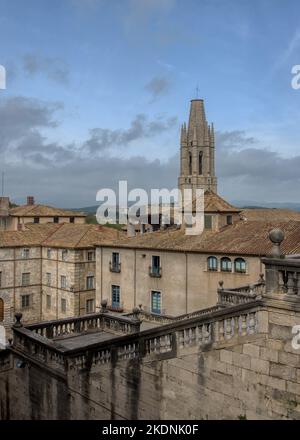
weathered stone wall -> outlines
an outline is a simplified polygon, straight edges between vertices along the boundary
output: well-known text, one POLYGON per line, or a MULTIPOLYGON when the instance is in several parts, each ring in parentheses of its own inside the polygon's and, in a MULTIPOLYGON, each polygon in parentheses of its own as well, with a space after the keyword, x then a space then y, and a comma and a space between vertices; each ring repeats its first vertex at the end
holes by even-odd
POLYGON ((46 247, 29 247, 29 258, 22 258, 23 247, 11 248, 0 248, 0 270, 1 274, 0 297, 4 302, 4 325, 8 330, 11 326, 16 312, 22 312, 24 323, 36 322, 44 320, 61 319, 86 313, 86 300, 95 298, 95 288, 87 290, 86 280, 87 276, 95 276, 95 260, 88 262, 87 255, 88 250, 81 250, 69 249, 66 259, 62 261, 62 249, 56 248, 51 249, 51 254, 49 259, 46 247), (30 282, 28 286, 22 286, 22 273, 30 273, 30 282), (30 295, 30 302, 29 307, 22 307, 22 295, 30 295), (66 276, 67 285, 65 289, 61 287, 61 275, 66 276), (67 305, 66 312, 62 311, 61 304, 62 297, 66 300, 67 305), (47 295, 51 296, 51 306, 47 306, 47 295), (48 286, 47 273, 51 274, 51 282, 48 286))
MULTIPOLYGON (((235 335, 225 340, 219 340, 199 346, 191 331, 186 332, 181 340, 177 340, 171 351, 127 360, 123 359, 117 361, 112 358, 111 362, 94 364, 92 360, 82 368, 70 359, 69 369, 65 371, 65 376, 52 373, 45 366, 39 367, 32 364, 23 368, 16 368, 16 361, 22 358, 16 354, 11 357, 8 371, 8 356, 0 369, 0 414, 3 419, 7 413, 11 419, 21 418, 62 419, 215 419, 300 419, 300 351, 292 348, 292 326, 300 324, 300 313, 293 310, 289 305, 287 309, 270 306, 260 308, 255 333, 243 336, 235 335)), ((224 322, 230 335, 231 318, 227 317, 224 322)))

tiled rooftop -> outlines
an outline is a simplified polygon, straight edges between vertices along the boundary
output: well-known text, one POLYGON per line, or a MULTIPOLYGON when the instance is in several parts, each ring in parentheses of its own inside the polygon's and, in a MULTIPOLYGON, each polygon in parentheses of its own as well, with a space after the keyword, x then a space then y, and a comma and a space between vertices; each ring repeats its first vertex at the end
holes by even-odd
POLYGON ((94 244, 113 243, 119 240, 125 233, 105 226, 98 225, 78 224, 66 224, 68 223, 56 224, 27 224, 23 231, 0 231, 0 247, 11 247, 36 246, 41 245, 49 247, 80 248, 92 247, 94 244))
POLYGON ((248 209, 243 209, 241 212, 241 217, 247 221, 287 221, 291 220, 300 221, 300 212, 287 209, 269 208, 250 208, 248 209))
POLYGON ((33 216, 46 217, 52 217, 56 216, 65 217, 86 217, 86 214, 77 211, 73 211, 56 208, 50 206, 37 204, 38 205, 24 205, 9 209, 9 214, 12 216, 35 217, 33 216))
POLYGON ((170 228, 164 231, 155 232, 124 239, 114 246, 120 247, 177 251, 182 251, 229 254, 246 255, 265 255, 270 252, 272 245, 268 237, 268 233, 275 228, 281 228, 285 234, 285 239, 282 245, 282 251, 286 254, 296 254, 300 253, 300 222, 294 221, 289 221, 285 222, 281 221, 269 222, 256 221, 246 222, 242 220, 234 224, 227 226, 216 232, 205 230, 201 235, 186 235, 184 230, 170 228))

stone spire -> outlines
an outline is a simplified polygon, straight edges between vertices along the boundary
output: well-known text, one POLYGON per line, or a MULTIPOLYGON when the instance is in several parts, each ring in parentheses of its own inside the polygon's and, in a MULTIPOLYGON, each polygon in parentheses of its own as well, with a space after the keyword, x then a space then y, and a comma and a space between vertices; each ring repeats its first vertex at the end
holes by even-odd
POLYGON ((192 188, 194 192, 198 188, 217 192, 217 179, 215 176, 215 149, 214 130, 213 123, 210 127, 206 120, 204 103, 203 99, 193 99, 191 102, 188 126, 183 125, 181 131, 181 162, 179 182, 179 189, 192 188))

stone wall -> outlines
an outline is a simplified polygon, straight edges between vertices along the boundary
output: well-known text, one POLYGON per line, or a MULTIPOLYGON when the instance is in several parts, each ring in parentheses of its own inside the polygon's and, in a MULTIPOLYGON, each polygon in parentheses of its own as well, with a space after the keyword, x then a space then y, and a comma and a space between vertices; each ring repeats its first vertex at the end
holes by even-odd
POLYGON ((300 313, 294 305, 270 299, 262 301, 255 307, 250 305, 217 312, 209 317, 181 322, 127 337, 93 351, 85 350, 81 353, 74 353, 68 357, 68 368, 63 369, 64 362, 60 361, 60 369, 56 371, 50 368, 49 362, 43 365, 38 359, 43 359, 43 352, 36 351, 35 362, 29 362, 26 356, 22 357, 20 349, 1 358, 6 359, 0 375, 1 417, 5 419, 5 414, 13 419, 24 418, 54 419, 59 418, 82 419, 296 419, 300 419, 300 351, 292 348, 292 326, 300 324, 300 313), (24 358, 27 363, 24 368, 16 368, 16 361, 24 358), (136 353, 137 343, 140 349, 136 353))
POLYGON ((69 249, 65 260, 62 259, 62 248, 52 248, 50 258, 48 258, 47 247, 31 246, 29 250, 29 258, 22 258, 23 247, 9 248, 0 248, 0 270, 1 274, 0 297, 4 302, 4 324, 7 329, 11 327, 15 312, 22 312, 24 323, 38 322, 43 320, 60 319, 72 316, 77 316, 86 313, 86 300, 95 298, 95 288, 87 290, 86 280, 87 276, 95 276, 95 260, 88 261, 87 256, 88 249, 79 250, 69 249), (30 273, 30 282, 28 286, 22 286, 22 273, 30 273), (28 307, 22 307, 22 295, 30 295, 30 303, 28 307), (66 276, 67 288, 61 288, 61 275, 66 276), (67 307, 65 313, 62 309, 61 301, 64 297, 67 307), (47 302, 47 296, 51 297, 51 303, 49 308, 47 302), (51 274, 51 281, 48 285, 47 273, 51 274))

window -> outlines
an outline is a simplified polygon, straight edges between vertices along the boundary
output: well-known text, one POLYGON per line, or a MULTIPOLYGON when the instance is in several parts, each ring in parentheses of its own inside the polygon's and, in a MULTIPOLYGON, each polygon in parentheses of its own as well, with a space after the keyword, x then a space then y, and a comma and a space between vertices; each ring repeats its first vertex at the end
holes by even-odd
POLYGON ((87 254, 87 259, 88 261, 92 261, 95 260, 95 252, 93 251, 88 251, 87 254))
POLYGON ((235 272, 241 273, 245 273, 246 271, 246 263, 244 259, 242 258, 236 258, 234 262, 234 268, 235 272))
POLYGON ((151 275, 158 276, 159 276, 161 271, 160 262, 160 256, 152 256, 152 262, 151 271, 151 275))
POLYGON ((67 309, 67 305, 66 300, 65 298, 61 298, 61 310, 64 314, 65 313, 67 309))
POLYGON ((204 215, 204 228, 207 229, 212 229, 212 216, 210 215, 204 215))
POLYGON ((53 219, 54 224, 55 223, 59 223, 59 217, 55 216, 53 219))
POLYGON ((21 298, 21 306, 22 308, 26 308, 30 306, 30 295, 22 295, 21 298))
POLYGON ((62 289, 66 289, 67 285, 67 283, 66 276, 62 275, 61 278, 61 287, 62 289))
POLYGON ((47 258, 50 259, 51 259, 52 251, 49 247, 47 250, 47 258))
POLYGON ((46 303, 47 309, 50 309, 51 307, 51 295, 47 295, 46 299, 46 303))
POLYGON ((203 173, 203 154, 201 151, 199 154, 199 175, 202 175, 203 173))
POLYGON ((48 286, 51 286, 51 273, 46 273, 46 282, 48 286))
POLYGON ((34 217, 34 223, 36 224, 40 223, 40 218, 38 217, 34 217))
POLYGON ((120 272, 120 257, 119 253, 115 252, 112 253, 111 271, 116 272, 120 272))
POLYGON ((217 271, 218 269, 218 261, 216 257, 212 256, 210 256, 207 261, 208 263, 208 270, 211 271, 217 271))
POLYGON ((22 254, 22 258, 27 259, 29 258, 29 254, 30 252, 29 248, 24 248, 22 251, 21 256, 22 254))
POLYGON ((69 251, 65 249, 63 250, 62 251, 62 259, 64 262, 67 258, 68 252, 69 251))
POLYGON ((114 285, 112 285, 112 306, 117 308, 120 307, 120 286, 114 285))
POLYGON ((87 276, 86 281, 87 290, 88 289, 93 289, 94 287, 94 276, 87 276))
POLYGON ((0 298, 0 322, 4 321, 4 303, 3 299, 0 298))
POLYGON ((70 223, 75 223, 75 217, 70 217, 70 223))
POLYGON ((231 258, 225 257, 221 259, 221 271, 226 272, 231 272, 232 270, 232 263, 230 259, 231 258))
POLYGON ((189 175, 192 175, 192 155, 193 154, 189 153, 189 175))
POLYGON ((30 285, 30 273, 22 273, 22 286, 26 286, 30 285))
POLYGON ((161 292, 156 291, 152 291, 151 294, 151 313, 160 314, 161 314, 161 292))
POLYGON ((233 224, 233 220, 232 215, 227 215, 227 225, 232 225, 233 224))
POLYGON ((0 272, 0 288, 2 285, 2 272, 0 272))
POLYGON ((86 312, 89 313, 93 313, 94 311, 94 299, 88 299, 86 302, 86 312))

